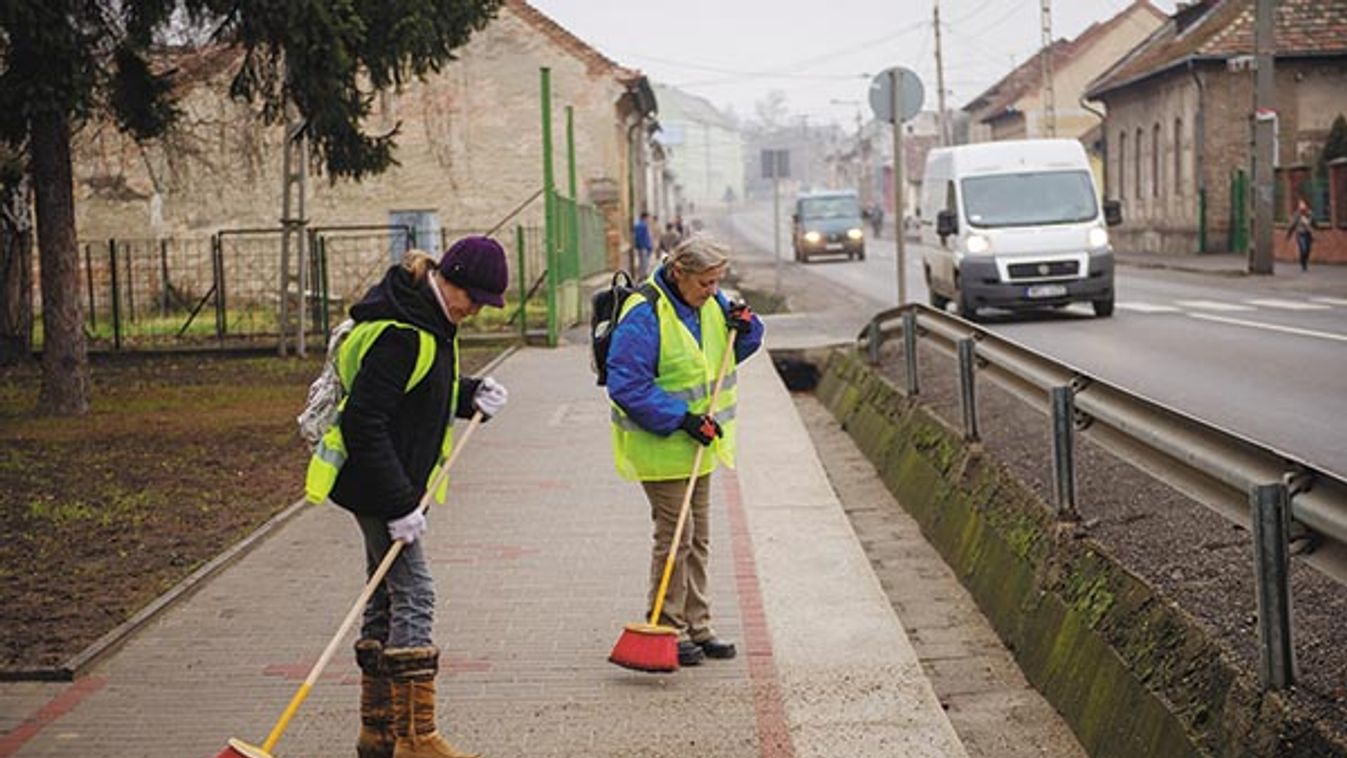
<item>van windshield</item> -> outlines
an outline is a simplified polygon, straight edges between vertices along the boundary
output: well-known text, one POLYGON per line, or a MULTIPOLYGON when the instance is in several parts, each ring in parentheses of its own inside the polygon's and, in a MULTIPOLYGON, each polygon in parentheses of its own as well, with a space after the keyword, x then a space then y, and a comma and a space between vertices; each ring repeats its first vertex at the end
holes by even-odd
POLYGON ((838 197, 814 198, 801 200, 801 212, 803 217, 811 219, 834 218, 855 218, 859 216, 858 200, 854 197, 842 196, 838 197))
POLYGON ((1060 171, 967 177, 961 181, 965 211, 970 225, 980 227, 1025 226, 1082 222, 1094 219, 1098 212, 1092 178, 1088 171, 1060 171))

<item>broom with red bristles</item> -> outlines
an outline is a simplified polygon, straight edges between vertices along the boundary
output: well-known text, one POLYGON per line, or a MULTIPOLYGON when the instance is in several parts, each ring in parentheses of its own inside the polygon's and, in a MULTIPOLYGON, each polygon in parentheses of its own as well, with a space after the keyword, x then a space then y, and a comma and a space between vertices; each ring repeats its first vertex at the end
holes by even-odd
MULTIPOLYGON (((685 524, 706 446, 698 445, 658 589, 648 622, 627 624, 607 659, 612 663, 634 670, 656 673, 667 673, 678 670, 677 629, 658 624, 673 569, 677 550, 685 524)), ((721 362, 708 407, 713 414, 734 351, 736 332, 732 333, 721 362)))
MULTIPOLYGON (((231 739, 216 758, 273 758, 271 751, 308 695, 351 627, 405 546, 403 541, 397 540, 389 549, 334 635, 260 748, 235 738, 231 739)), ((430 505, 433 495, 446 481, 450 468, 472 434, 485 417, 480 410, 475 413, 451 455, 437 471, 428 486, 418 506, 424 512, 430 505)))

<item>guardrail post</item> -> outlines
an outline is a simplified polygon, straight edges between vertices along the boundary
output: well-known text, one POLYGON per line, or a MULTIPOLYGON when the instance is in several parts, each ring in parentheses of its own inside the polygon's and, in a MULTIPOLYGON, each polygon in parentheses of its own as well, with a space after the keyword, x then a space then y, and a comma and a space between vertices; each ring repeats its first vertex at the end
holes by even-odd
POLYGON ((1073 419, 1074 402, 1072 389, 1068 386, 1050 387, 1050 397, 1054 478, 1054 494, 1058 518, 1064 520, 1080 520, 1076 507, 1073 453, 1074 436, 1073 419))
POLYGON ((1287 487, 1282 483, 1254 485, 1250 493, 1253 527, 1260 650, 1260 673, 1264 689, 1283 689, 1292 685, 1295 679, 1295 668, 1289 581, 1289 515, 1287 487))
POLYGON ((971 337, 957 341, 959 368, 961 402, 965 442, 977 442, 980 438, 978 427, 975 397, 975 342, 971 337))
POLYGON ((873 320, 868 324, 867 331, 867 343, 868 358, 870 365, 878 365, 880 358, 881 336, 878 322, 873 320))
POLYGON ((909 310, 902 315, 905 366, 907 395, 910 397, 919 394, 919 388, 917 372, 917 348, 916 344, 917 320, 915 311, 909 310))

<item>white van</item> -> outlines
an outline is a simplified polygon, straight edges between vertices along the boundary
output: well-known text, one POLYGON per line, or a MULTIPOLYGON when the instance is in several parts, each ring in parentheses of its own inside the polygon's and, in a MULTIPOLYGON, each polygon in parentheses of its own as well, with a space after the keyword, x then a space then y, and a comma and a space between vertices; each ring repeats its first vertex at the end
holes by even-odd
POLYGON ((1122 222, 1118 202, 1101 203, 1083 145, 1073 138, 991 142, 937 149, 929 153, 922 186, 921 223, 925 276, 932 306, 943 309, 952 300, 959 315, 973 319, 981 307, 1020 309, 1090 302, 1097 316, 1110 317, 1114 308, 1114 259, 1106 226, 1122 222))

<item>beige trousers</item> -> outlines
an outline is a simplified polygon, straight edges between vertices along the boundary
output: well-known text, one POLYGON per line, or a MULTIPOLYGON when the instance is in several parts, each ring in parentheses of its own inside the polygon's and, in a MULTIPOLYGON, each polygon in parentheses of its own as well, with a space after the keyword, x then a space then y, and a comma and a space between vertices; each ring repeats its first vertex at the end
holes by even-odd
MULTIPOLYGON (((658 623, 678 629, 681 637, 701 642, 716 636, 711 626, 708 594, 709 524, 709 494, 710 474, 698 478, 673 568, 665 600, 658 623)), ((647 613, 652 610, 677 522, 679 510, 687 487, 687 480, 643 481, 642 485, 650 503, 654 528, 647 613)))

